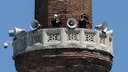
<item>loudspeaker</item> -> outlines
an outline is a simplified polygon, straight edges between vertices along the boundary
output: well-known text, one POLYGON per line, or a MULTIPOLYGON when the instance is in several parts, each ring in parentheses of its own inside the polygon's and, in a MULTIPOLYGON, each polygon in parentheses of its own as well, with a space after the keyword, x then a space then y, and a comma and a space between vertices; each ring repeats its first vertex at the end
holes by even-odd
POLYGON ((8 47, 8 43, 12 43, 12 41, 6 41, 5 43, 4 41, 3 47, 6 49, 8 47))
POLYGON ((102 24, 96 26, 95 28, 98 30, 102 30, 102 31, 107 29, 107 24, 108 26, 107 22, 103 22, 102 24))
POLYGON ((14 37, 14 30, 9 30, 9 35, 10 37, 14 37))
POLYGON ((3 45, 4 48, 7 48, 8 47, 8 43, 6 41, 3 45))
POLYGON ((113 29, 106 32, 107 33, 111 35, 113 35, 113 29))
POLYGON ((107 25, 108 25, 107 22, 104 21, 102 24, 102 30, 106 29, 107 25))
POLYGON ((16 36, 16 35, 21 33, 26 31, 24 30, 26 29, 21 29, 16 27, 12 30, 9 30, 9 36, 12 37, 16 36))
POLYGON ((75 28, 77 25, 77 20, 76 19, 71 17, 72 18, 70 18, 67 20, 67 24, 69 28, 75 28))
POLYGON ((31 23, 30 28, 33 30, 35 30, 39 28, 40 26, 39 22, 37 20, 33 20, 31 23))

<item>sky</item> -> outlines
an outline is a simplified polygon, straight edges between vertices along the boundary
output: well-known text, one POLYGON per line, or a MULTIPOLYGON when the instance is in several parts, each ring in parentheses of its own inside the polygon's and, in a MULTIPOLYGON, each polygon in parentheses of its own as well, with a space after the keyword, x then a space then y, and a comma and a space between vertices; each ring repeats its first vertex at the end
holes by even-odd
MULTIPOLYGON (((113 66, 111 72, 127 72, 128 66, 128 37, 127 39, 128 35, 127 32, 128 28, 126 27, 128 27, 127 23, 128 19, 128 0, 92 0, 93 2, 93 10, 92 8, 93 13, 92 18, 93 16, 93 24, 97 25, 100 24, 105 21, 108 23, 108 28, 114 30, 113 37, 113 47, 114 53, 113 66)), ((9 37, 8 32, 9 30, 15 28, 13 27, 23 28, 27 30, 25 31, 30 31, 30 23, 34 18, 34 0, 0 0, 0 34, 1 32, 0 37, 0 72, 16 72, 15 67, 15 66, 14 62, 12 58, 13 54, 13 49, 11 44, 8 45, 10 46, 6 49, 4 49, 3 44, 6 41, 12 41, 12 39, 13 38, 9 37)))

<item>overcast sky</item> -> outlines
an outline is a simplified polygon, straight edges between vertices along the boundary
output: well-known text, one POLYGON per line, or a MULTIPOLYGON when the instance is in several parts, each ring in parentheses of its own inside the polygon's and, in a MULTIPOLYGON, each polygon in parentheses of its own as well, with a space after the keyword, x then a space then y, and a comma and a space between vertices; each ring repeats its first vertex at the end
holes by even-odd
MULTIPOLYGON (((128 64, 128 45, 127 47, 128 41, 128 33, 127 35, 128 27, 127 29, 128 25, 127 26, 128 22, 128 0, 93 0, 93 24, 97 25, 105 21, 109 24, 109 29, 114 29, 114 37, 113 35, 114 43, 114 57, 112 71, 110 72, 127 72, 128 64)), ((11 43, 8 48, 9 49, 4 49, 3 47, 3 43, 8 40, 12 40, 13 39, 8 36, 8 30, 12 29, 16 26, 17 27, 26 29, 28 31, 32 30, 29 28, 30 24, 34 17, 34 0, 0 0, 0 34, 1 32, 0 37, 0 72, 16 72, 13 59, 12 60, 13 53, 13 49, 11 43)))

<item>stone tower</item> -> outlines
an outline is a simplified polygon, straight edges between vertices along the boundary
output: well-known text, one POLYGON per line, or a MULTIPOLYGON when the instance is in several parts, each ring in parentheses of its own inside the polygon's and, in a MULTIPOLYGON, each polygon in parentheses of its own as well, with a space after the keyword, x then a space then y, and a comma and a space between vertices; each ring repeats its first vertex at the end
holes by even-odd
POLYGON ((91 27, 92 21, 92 0, 35 0, 35 19, 37 19, 42 26, 42 29, 26 32, 16 35, 16 37, 13 41, 13 47, 14 53, 13 57, 15 61, 15 64, 17 72, 110 72, 112 66, 113 52, 113 42, 112 35, 108 33, 107 34, 103 34, 99 31, 90 29, 78 28, 73 29, 73 30, 66 28, 67 19, 70 17, 73 17, 78 20, 81 14, 85 14, 89 17, 90 25, 91 27), (59 14, 61 21, 62 19, 63 24, 63 28, 51 28, 51 24, 50 22, 52 18, 53 20, 53 15, 57 13, 58 14, 59 14))

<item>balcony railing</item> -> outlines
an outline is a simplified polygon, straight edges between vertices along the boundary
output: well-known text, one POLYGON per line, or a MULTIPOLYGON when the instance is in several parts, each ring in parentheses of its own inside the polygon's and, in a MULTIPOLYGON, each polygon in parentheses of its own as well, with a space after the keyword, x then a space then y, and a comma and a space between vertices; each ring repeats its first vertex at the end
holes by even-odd
POLYGON ((112 35, 108 34, 102 34, 100 31, 88 29, 77 28, 75 29, 59 28, 49 28, 47 29, 40 29, 36 31, 32 31, 23 33, 18 35, 17 36, 15 40, 13 40, 14 56, 20 53, 27 51, 42 49, 46 49, 59 48, 82 48, 94 50, 94 49, 97 50, 101 50, 109 53, 113 55, 113 44, 112 35))

